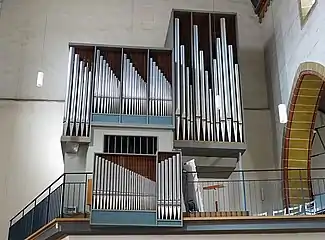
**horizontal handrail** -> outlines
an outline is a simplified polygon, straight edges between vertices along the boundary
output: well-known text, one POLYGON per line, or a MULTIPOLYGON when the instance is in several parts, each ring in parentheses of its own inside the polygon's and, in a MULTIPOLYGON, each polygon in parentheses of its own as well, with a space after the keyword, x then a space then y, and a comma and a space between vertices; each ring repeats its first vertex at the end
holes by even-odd
POLYGON ((286 170, 289 171, 313 171, 324 170, 325 172, 325 168, 309 168, 311 169, 305 168, 304 169, 298 168, 286 168, 288 169, 282 168, 284 169, 254 169, 236 170, 230 170, 218 169, 217 171, 212 169, 213 170, 206 170, 202 171, 202 170, 194 172, 195 171, 187 171, 183 170, 184 173, 216 173, 220 172, 221 173, 225 172, 240 173, 244 172, 245 173, 254 172, 258 173, 259 172, 282 172, 286 170))
MULTIPOLYGON (((47 187, 31 201, 21 210, 15 215, 10 220, 10 226, 12 225, 12 221, 17 218, 20 214, 24 213, 24 212, 29 206, 37 201, 42 195, 48 191, 50 191, 53 186, 58 182, 59 182, 59 180, 63 178, 67 175, 90 175, 93 173, 91 172, 77 172, 73 173, 64 173, 61 175, 53 182, 47 187)), ((63 182, 64 184, 64 179, 63 182)))
POLYGON ((39 194, 30 202, 20 211, 13 217, 10 220, 10 224, 11 226, 11 222, 18 216, 25 211, 28 207, 29 206, 33 203, 41 196, 47 191, 56 183, 65 175, 63 174, 61 175, 59 176, 61 177, 59 177, 52 183, 39 194))
MULTIPOLYGON (((46 192, 50 190, 53 185, 54 185, 62 178, 66 175, 79 175, 83 174, 86 175, 90 175, 93 173, 91 172, 77 172, 73 173, 65 173, 61 175, 52 183, 39 194, 31 201, 21 210, 9 220, 11 222, 18 216, 24 212, 30 205, 34 203, 46 192)), ((232 173, 239 173, 243 172, 245 173, 256 172, 254 173, 263 172, 283 172, 284 170, 293 171, 306 171, 306 170, 310 171, 314 171, 325 170, 325 168, 317 168, 305 169, 295 168, 291 168, 289 169, 261 169, 253 170, 255 169, 237 170, 233 170, 232 173)), ((212 171, 205 170, 205 171, 194 172, 184 171, 186 173, 214 173, 221 172, 219 173, 225 172, 229 172, 229 170, 225 170, 221 169, 217 171, 210 170, 212 171)), ((271 181, 281 181, 282 179, 277 178, 279 179, 268 179, 271 181)), ((264 181, 266 180, 257 179, 253 181, 264 181)), ((230 181, 239 181, 237 180, 227 180, 230 181)), ((249 179, 245 179, 245 181, 250 181, 249 179)), ((107 154, 102 154, 105 155, 107 154)), ((113 154, 108 154, 111 155, 113 154)))

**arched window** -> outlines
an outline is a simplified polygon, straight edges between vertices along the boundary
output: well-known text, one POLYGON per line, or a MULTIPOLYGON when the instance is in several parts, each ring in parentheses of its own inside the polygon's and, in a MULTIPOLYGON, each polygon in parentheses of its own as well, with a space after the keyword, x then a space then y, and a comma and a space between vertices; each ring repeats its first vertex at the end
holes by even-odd
POLYGON ((297 0, 299 1, 300 17, 302 25, 304 25, 306 22, 310 14, 316 5, 317 4, 317 0, 297 0))

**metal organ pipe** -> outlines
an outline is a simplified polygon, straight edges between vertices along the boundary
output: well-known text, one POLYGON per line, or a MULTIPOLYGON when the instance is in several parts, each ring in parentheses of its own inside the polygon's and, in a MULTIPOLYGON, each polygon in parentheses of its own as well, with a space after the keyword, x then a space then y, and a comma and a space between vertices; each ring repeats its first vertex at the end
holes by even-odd
POLYGON ((237 103, 235 81, 235 73, 233 57, 233 49, 231 45, 228 46, 229 56, 230 81, 231 95, 231 102, 232 118, 233 122, 234 136, 235 142, 237 142, 238 124, 238 116, 237 103))
POLYGON ((242 142, 244 141, 243 136, 243 121, 242 117, 243 113, 242 112, 241 98, 240 81, 240 77, 239 68, 238 64, 235 64, 235 75, 236 93, 238 114, 239 133, 239 141, 242 142))
POLYGON ((186 90, 186 83, 185 85, 186 79, 186 75, 185 56, 185 52, 184 45, 181 45, 180 48, 180 56, 181 74, 181 84, 180 89, 182 89, 182 91, 180 91, 182 98, 181 102, 182 104, 181 110, 182 112, 181 119, 182 117, 182 139, 185 139, 186 137, 186 90))
POLYGON ((231 122, 232 118, 231 113, 230 90, 229 82, 229 78, 228 57, 227 44, 226 31, 226 27, 225 20, 223 17, 220 21, 221 29, 221 38, 222 58, 223 79, 224 85, 224 90, 226 105, 225 103, 226 110, 225 115, 226 113, 226 123, 228 140, 230 143, 231 139, 231 122))
POLYGON ((203 141, 206 141, 206 132, 207 126, 206 109, 206 105, 205 88, 206 81, 205 77, 204 64, 204 60, 203 51, 200 51, 199 54, 199 60, 200 82, 200 93, 201 103, 202 123, 203 141))
POLYGON ((80 100, 80 104, 82 107, 80 111, 81 127, 80 127, 81 129, 80 134, 82 135, 85 129, 86 119, 87 103, 88 85, 89 78, 88 63, 87 65, 84 69, 85 74, 84 75, 82 90, 82 94, 80 100))
POLYGON ((205 71, 204 80, 205 80, 204 83, 205 88, 204 90, 205 94, 206 108, 206 115, 207 123, 206 121, 207 133, 207 139, 208 141, 212 141, 211 136, 211 122, 210 109, 210 105, 209 88, 209 81, 208 83, 209 78, 208 71, 205 71))
POLYGON ((75 54, 73 78, 72 79, 72 92, 71 105, 71 109, 69 125, 69 135, 71 136, 73 135, 73 131, 75 127, 75 120, 74 118, 75 114, 76 102, 77 86, 79 70, 79 55, 77 54, 75 54))
POLYGON ((212 89, 210 89, 208 90, 209 102, 209 109, 210 123, 211 139, 209 140, 214 141, 215 141, 215 126, 216 126, 214 122, 213 113, 213 96, 212 89))
POLYGON ((75 52, 73 47, 70 47, 69 50, 68 70, 67 82, 66 87, 66 95, 65 104, 64 117, 64 121, 68 121, 68 120, 70 113, 70 103, 72 91, 72 81, 71 81, 73 74, 74 59, 73 59, 75 55, 74 52, 75 52))
POLYGON ((225 141, 226 133, 226 122, 225 107, 226 103, 225 98, 225 87, 223 78, 224 74, 222 70, 222 62, 221 43, 221 39, 219 38, 217 38, 216 48, 217 52, 217 61, 218 77, 218 81, 219 85, 221 102, 220 115, 221 129, 222 137, 222 141, 225 141))
POLYGON ((194 77, 195 81, 194 80, 195 96, 195 112, 196 120, 195 124, 196 134, 196 139, 194 139, 200 141, 201 133, 201 125, 202 127, 201 120, 202 122, 201 115, 201 103, 200 98, 201 100, 200 83, 200 75, 199 60, 198 39, 198 26, 194 24, 193 29, 194 34, 193 39, 193 52, 194 70, 193 68, 194 73, 194 77))
POLYGON ((175 57, 174 55, 175 67, 175 74, 176 90, 176 94, 175 99, 176 97, 176 104, 175 102, 176 108, 176 140, 180 139, 181 119, 181 91, 180 86, 181 88, 180 71, 180 58, 179 54, 180 48, 180 44, 179 27, 180 27, 179 23, 179 19, 175 18, 175 44, 174 49, 175 57))
POLYGON ((186 107, 187 127, 187 139, 190 140, 191 138, 191 119, 191 113, 192 111, 190 105, 190 101, 192 101, 192 99, 190 97, 190 90, 191 92, 190 85, 190 76, 189 67, 186 67, 186 85, 185 89, 186 93, 186 107))
POLYGON ((93 112, 96 113, 97 113, 97 103, 98 93, 99 77, 100 58, 100 52, 98 49, 96 52, 96 56, 95 73, 95 78, 94 95, 94 107, 93 112))

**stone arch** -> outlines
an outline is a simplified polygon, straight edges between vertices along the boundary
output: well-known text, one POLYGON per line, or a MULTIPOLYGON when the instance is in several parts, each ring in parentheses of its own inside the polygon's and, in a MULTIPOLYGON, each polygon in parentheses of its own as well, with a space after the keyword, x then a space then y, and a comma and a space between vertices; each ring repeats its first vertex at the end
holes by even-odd
POLYGON ((321 94, 324 87, 325 75, 325 66, 314 62, 303 62, 299 67, 296 73, 288 105, 288 121, 284 130, 284 137, 282 145, 283 189, 284 206, 286 207, 310 201, 313 199, 310 168, 311 166, 311 155, 314 127, 321 94))

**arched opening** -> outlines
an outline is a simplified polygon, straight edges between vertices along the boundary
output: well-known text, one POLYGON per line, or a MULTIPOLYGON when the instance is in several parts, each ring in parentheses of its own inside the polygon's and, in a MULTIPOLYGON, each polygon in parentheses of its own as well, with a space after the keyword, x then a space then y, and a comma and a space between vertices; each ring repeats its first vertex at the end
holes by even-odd
POLYGON ((320 99, 324 87, 325 73, 325 67, 319 63, 308 62, 300 64, 296 74, 295 80, 288 105, 289 112, 288 117, 288 122, 285 127, 284 134, 282 153, 283 181, 283 190, 284 206, 287 207, 308 202, 313 199, 313 194, 310 169, 311 165, 311 155, 316 117, 319 106, 320 99))

